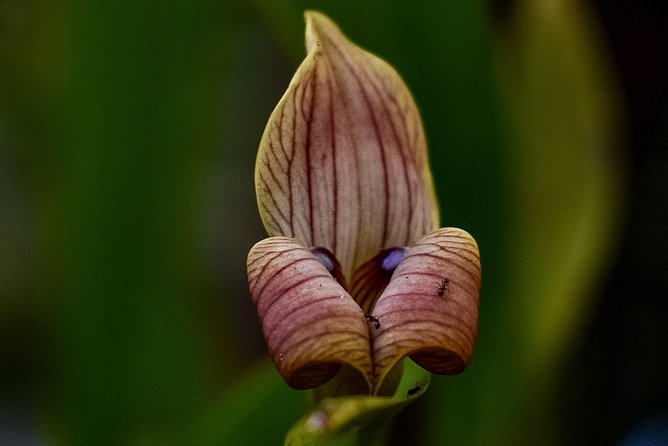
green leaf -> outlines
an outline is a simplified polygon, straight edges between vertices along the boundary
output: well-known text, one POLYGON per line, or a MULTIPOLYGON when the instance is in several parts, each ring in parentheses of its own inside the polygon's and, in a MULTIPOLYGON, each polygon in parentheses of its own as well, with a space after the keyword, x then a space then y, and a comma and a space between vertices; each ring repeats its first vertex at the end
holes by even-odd
POLYGON ((430 374, 409 360, 405 360, 403 376, 393 396, 351 396, 323 399, 300 420, 293 427, 288 433, 285 444, 291 446, 364 445, 380 445, 385 444, 388 426, 393 417, 404 407, 424 393, 430 383, 430 374))
MULTIPOLYGON (((472 367, 462 376, 448 382, 440 393, 441 398, 452 398, 452 410, 446 411, 445 420, 431 419, 436 435, 430 440, 439 445, 446 438, 454 444, 560 444, 552 414, 556 377, 568 351, 588 317, 598 279, 606 266, 619 221, 621 187, 616 154, 617 127, 615 91, 604 48, 600 46, 595 18, 580 1, 536 2, 528 0, 519 2, 496 36, 497 71, 507 135, 506 176, 503 192, 484 198, 503 205, 507 211, 507 231, 498 233, 497 244, 506 251, 493 256, 486 250, 485 239, 479 239, 485 280, 481 296, 481 315, 478 347, 472 367), (500 276, 492 277, 486 274, 488 265, 497 268, 501 265, 500 276)), ((471 202, 479 202, 483 197, 468 196, 471 202)))
POLYGON ((617 152, 619 126, 614 86, 604 49, 597 44, 595 19, 579 2, 567 1, 542 6, 537 2, 520 2, 512 33, 501 37, 499 56, 499 72, 509 117, 513 176, 511 205, 513 210, 512 261, 509 268, 519 273, 510 282, 519 307, 527 311, 517 311, 517 319, 527 334, 527 352, 534 363, 531 367, 539 369, 552 362, 563 344, 571 340, 587 310, 589 292, 606 260, 617 227, 621 188, 617 152), (540 296, 540 306, 535 305, 536 296, 540 296))
POLYGON ((305 393, 290 388, 283 382, 271 361, 264 361, 244 374, 226 394, 206 411, 198 421, 186 434, 181 444, 197 446, 234 445, 252 444, 265 445, 278 444, 294 421, 305 411, 305 393))

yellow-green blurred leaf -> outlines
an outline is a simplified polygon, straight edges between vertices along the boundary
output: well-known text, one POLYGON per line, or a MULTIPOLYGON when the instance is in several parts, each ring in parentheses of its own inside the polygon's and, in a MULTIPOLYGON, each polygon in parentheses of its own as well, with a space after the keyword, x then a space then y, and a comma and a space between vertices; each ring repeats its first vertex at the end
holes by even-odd
POLYGON ((385 444, 389 423, 400 410, 425 392, 430 380, 430 374, 409 360, 405 360, 402 378, 393 396, 388 397, 376 396, 348 396, 323 399, 302 418, 288 433, 285 444, 289 446, 310 446, 381 445, 385 444))

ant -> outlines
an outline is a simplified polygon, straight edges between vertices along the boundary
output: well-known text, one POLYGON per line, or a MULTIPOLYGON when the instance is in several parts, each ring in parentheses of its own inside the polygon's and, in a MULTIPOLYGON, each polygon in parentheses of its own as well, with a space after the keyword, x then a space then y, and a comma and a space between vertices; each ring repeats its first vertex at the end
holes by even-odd
POLYGON ((439 283, 439 287, 437 291, 438 296, 442 297, 445 293, 449 291, 450 280, 446 277, 439 283))
POLYGON ((368 313, 364 315, 364 316, 367 322, 367 323, 371 322, 375 323, 374 324, 375 329, 379 329, 381 324, 378 318, 369 313, 368 313))
POLYGON ((421 386, 419 385, 415 386, 417 387, 412 388, 407 391, 407 396, 412 396, 414 395, 421 390, 421 386))

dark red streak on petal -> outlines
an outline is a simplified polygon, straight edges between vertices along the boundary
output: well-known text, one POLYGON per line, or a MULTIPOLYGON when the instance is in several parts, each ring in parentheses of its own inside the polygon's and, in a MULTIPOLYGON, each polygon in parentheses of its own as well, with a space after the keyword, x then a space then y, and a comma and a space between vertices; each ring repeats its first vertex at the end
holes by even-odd
MULTIPOLYGON (((248 267, 249 276, 253 273, 258 269, 264 269, 268 263, 272 262, 281 256, 295 251, 304 249, 300 247, 295 247, 284 250, 279 252, 273 251, 267 248, 273 247, 277 245, 282 245, 279 243, 273 244, 267 243, 263 247, 264 253, 259 256, 253 258, 253 260, 248 264, 247 269, 248 267), (264 261, 264 264, 257 268, 253 267, 266 258, 267 257, 273 254, 274 255, 271 259, 264 261)), ((261 275, 257 275, 253 280, 251 285, 251 289, 253 288, 252 284, 256 283, 261 279, 261 275)))
MULTIPOLYGON (((321 275, 305 277, 298 281, 291 284, 287 288, 282 288, 276 292, 277 295, 270 301, 267 303, 263 303, 261 310, 263 310, 262 314, 266 314, 270 312, 273 306, 281 299, 291 292, 296 288, 304 285, 314 280, 319 279, 325 281, 331 280, 331 276, 328 274, 321 275)), ((311 304, 316 301, 310 301, 301 305, 302 307, 307 306, 311 304)), ((317 300, 326 300, 324 298, 317 300)), ((292 312, 295 312, 300 309, 297 309, 292 312)), ((332 298, 332 296, 328 296, 328 298, 332 298)), ((340 296, 336 296, 337 298, 340 296)))
POLYGON ((388 363, 387 359, 395 360, 397 356, 391 353, 386 355, 385 351, 405 350, 405 353, 410 356, 421 350, 429 349, 446 350, 456 353, 458 357, 461 355, 454 350, 443 346, 445 342, 456 346, 460 345, 462 340, 472 346, 475 341, 464 332, 449 324, 437 325, 439 324, 432 324, 432 329, 436 330, 445 328, 449 330, 448 332, 456 335, 460 335, 460 338, 447 334, 439 337, 427 335, 425 336, 404 337, 398 340, 385 343, 379 348, 375 349, 375 357, 379 365, 388 363))
POLYGON ((300 84, 296 84, 294 92, 292 96, 292 107, 293 111, 292 122, 292 139, 290 147, 292 147, 292 155, 288 160, 288 166, 286 174, 288 181, 288 190, 290 191, 289 200, 290 226, 292 234, 294 234, 295 220, 293 201, 292 197, 293 183, 292 169, 294 158, 294 150, 296 142, 297 110, 296 102, 300 84))
MULTIPOLYGON (((403 293, 393 294, 387 297, 392 299, 397 298, 405 299, 407 304, 400 306, 395 306, 398 307, 390 311, 384 311, 382 316, 388 316, 397 313, 401 314, 407 311, 407 308, 414 306, 408 301, 414 298, 423 299, 444 299, 435 293, 412 293, 403 293)), ((469 307, 465 306, 462 302, 457 299, 452 298, 448 300, 448 305, 455 305, 469 315, 473 317, 473 314, 469 307)), ((451 312, 441 311, 434 309, 430 311, 437 311, 443 314, 451 314, 451 312)), ((404 319, 402 319, 403 324, 404 319)))
MULTIPOLYGON (((280 273, 291 267, 299 263, 306 262, 311 262, 314 260, 310 258, 297 258, 284 265, 279 269, 275 271, 271 271, 271 277, 267 278, 262 286, 258 291, 255 287, 251 288, 251 293, 255 296, 262 296, 267 286, 271 285, 281 274, 280 273)), ((258 281, 262 280, 263 271, 258 277, 258 281)), ((291 250, 297 250, 300 248, 294 248, 291 250)), ((280 253, 284 254, 285 252, 280 253)))
MULTIPOLYGON (((317 324, 322 321, 322 314, 315 314, 308 318, 305 317, 299 318, 300 323, 294 326, 292 330, 283 333, 279 336, 273 336, 280 325, 280 321, 269 333, 265 333, 266 338, 270 340, 270 344, 276 346, 276 351, 280 351, 287 344, 292 345, 296 345, 295 334, 299 340, 298 344, 302 344, 321 337, 329 331, 317 328, 317 324), (311 330, 304 329, 310 326, 314 329, 311 330)), ((349 314, 342 313, 338 315, 327 315, 327 321, 328 325, 334 323, 339 319, 343 325, 348 320, 349 314)), ((346 338, 348 343, 352 337, 357 337, 366 340, 366 337, 362 335, 357 331, 348 329, 340 329, 336 333, 351 335, 346 338)))
MULTIPOLYGON (((338 299, 341 297, 338 295, 327 295, 327 296, 315 299, 299 305, 288 312, 284 312, 280 314, 281 320, 290 318, 288 319, 294 320, 292 316, 314 305, 323 305, 323 302, 329 299, 338 299)), ((314 321, 322 320, 322 314, 317 312, 317 309, 306 313, 306 316, 312 315, 314 321)), ((273 332, 273 330, 267 334, 268 338, 273 332)), ((302 284, 306 282, 307 281, 302 281, 302 284)))
POLYGON ((274 205, 271 210, 268 208, 266 203, 262 202, 259 204, 265 211, 266 215, 270 216, 277 227, 281 229, 284 234, 288 236, 292 236, 288 218, 284 213, 281 207, 279 206, 271 188, 266 183, 264 178, 260 177, 261 184, 259 186, 266 194, 274 205), (283 221, 279 222, 277 215, 283 221))
POLYGON ((458 235, 460 233, 457 231, 451 231, 444 232, 436 232, 430 235, 425 236, 420 242, 424 244, 429 244, 429 241, 435 239, 439 240, 439 243, 435 243, 440 245, 442 241, 444 244, 456 243, 452 240, 464 240, 465 242, 460 244, 471 246, 471 239, 464 236, 458 235), (444 237, 447 240, 443 241, 444 237))
MULTIPOLYGON (((477 268, 469 269, 462 265, 449 259, 445 259, 441 256, 433 254, 427 253, 415 253, 410 257, 427 257, 436 259, 441 260, 446 260, 448 268, 454 267, 463 272, 476 284, 479 280, 479 274, 477 268)), ((458 255, 458 259, 461 259, 474 266, 477 266, 475 262, 470 259, 458 255)))
MULTIPOLYGON (((459 333, 472 344, 476 340, 460 328, 466 324, 465 320, 456 316, 454 312, 437 312, 435 311, 431 314, 427 314, 419 318, 401 319, 401 324, 398 328, 394 327, 389 327, 378 334, 377 339, 381 338, 394 329, 403 332, 414 334, 412 337, 404 336, 400 339, 383 345, 376 350, 377 353, 381 351, 394 343, 407 341, 413 339, 419 340, 421 344, 427 339, 431 339, 435 342, 443 337, 452 338, 450 335, 443 335, 443 328, 447 328, 449 333, 454 332, 459 333), (454 321, 454 323, 435 319, 434 314, 446 316, 449 321, 454 321), (441 337, 435 335, 435 333, 442 333, 441 337), (417 329, 412 329, 411 325, 415 325, 417 329), (426 328, 431 326, 433 330, 426 328)), ((384 316, 391 314, 387 312, 384 316)))
POLYGON ((385 147, 380 132, 379 125, 373 112, 373 108, 367 92, 361 80, 353 66, 335 42, 327 39, 331 45, 339 54, 342 60, 347 66, 350 72, 356 80, 365 103, 372 123, 375 136, 379 146, 383 174, 384 190, 384 214, 383 233, 381 246, 385 246, 387 239, 387 227, 389 219, 389 205, 390 201, 389 192, 389 184, 387 168, 387 162, 385 156, 385 147))
POLYGON ((331 80, 328 79, 328 85, 330 104, 330 131, 331 145, 332 167, 332 171, 333 191, 334 195, 333 200, 333 228, 331 228, 333 234, 332 243, 332 252, 336 252, 337 244, 338 212, 338 197, 337 174, 337 159, 336 152, 337 154, 336 138, 334 112, 334 103, 333 90, 331 80))
MULTIPOLYGON (((415 209, 414 208, 414 200, 409 173, 409 167, 404 150, 404 142, 400 140, 395 124, 386 102, 385 102, 383 93, 373 81, 366 71, 361 71, 373 88, 381 104, 389 126, 391 128, 394 139, 396 143, 396 147, 402 160, 402 170, 404 179, 408 193, 407 195, 408 207, 407 205, 409 223, 406 227, 406 235, 403 244, 408 245, 411 241, 410 236, 415 209)), ((377 82, 382 83, 378 78, 376 72, 369 68, 369 71, 373 72, 377 82)))
POLYGON ((281 112, 280 117, 277 123, 278 139, 278 144, 284 157, 285 161, 285 166, 283 166, 277 154, 273 154, 281 166, 281 170, 282 168, 285 174, 286 171, 287 173, 288 163, 291 157, 286 150, 283 139, 283 124, 285 108, 285 103, 283 103, 281 107, 281 112))
MULTIPOLYGON (((287 196, 289 191, 284 190, 283 185, 278 179, 275 174, 274 169, 271 168, 269 160, 263 159, 261 161, 264 167, 260 172, 262 181, 268 186, 268 181, 264 177, 263 173, 268 172, 274 184, 278 187, 279 191, 282 195, 287 196)), ((270 140, 269 145, 270 149, 269 153, 278 161, 278 157, 277 157, 273 148, 273 144, 270 140)), ((272 192, 271 188, 267 187, 269 190, 269 192, 272 192)), ((285 172, 280 172, 283 174, 285 172)))
MULTIPOLYGON (((288 287, 282 288, 271 294, 276 294, 268 303, 257 301, 258 313, 263 316, 270 312, 272 307, 287 294, 294 290, 296 288, 309 282, 317 279, 324 280, 331 280, 331 275, 327 274, 312 276, 305 277, 295 282, 291 283, 288 287)), ((260 297, 262 293, 271 280, 272 282, 278 275, 278 274, 268 280, 262 288, 263 291, 260 291, 260 297)), ((302 260, 311 260, 309 259, 300 259, 297 261, 291 263, 295 264, 302 260)))
POLYGON ((317 64, 314 64, 313 77, 309 76, 307 87, 311 87, 311 98, 309 106, 309 112, 305 114, 304 107, 304 103, 306 96, 306 88, 302 96, 301 107, 300 107, 306 123, 305 150, 306 171, 307 183, 309 214, 309 221, 310 235, 308 245, 313 246, 314 230, 313 205, 312 183, 311 150, 312 127, 313 113, 316 96, 317 74, 317 64))

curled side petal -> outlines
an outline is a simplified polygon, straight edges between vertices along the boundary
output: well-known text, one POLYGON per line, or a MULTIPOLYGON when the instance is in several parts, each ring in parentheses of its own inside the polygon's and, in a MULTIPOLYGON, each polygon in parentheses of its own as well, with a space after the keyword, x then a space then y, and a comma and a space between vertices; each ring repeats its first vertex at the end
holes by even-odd
POLYGON ((387 287, 377 302, 374 313, 381 323, 374 336, 373 349, 375 363, 374 382, 379 383, 395 363, 407 355, 418 364, 431 372, 443 374, 457 374, 465 368, 472 358, 477 332, 479 293, 481 281, 481 274, 478 248, 473 238, 463 230, 452 228, 442 228, 425 236, 409 249, 404 260, 400 263, 387 287))
POLYGON ((250 289, 272 358, 284 380, 292 387, 300 389, 316 387, 332 378, 344 363, 359 371, 369 383, 372 372, 369 333, 363 313, 359 307, 312 252, 295 240, 285 237, 272 237, 257 243, 249 253, 247 264, 250 289))

